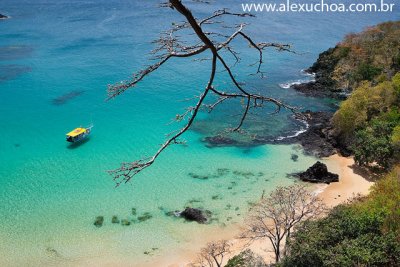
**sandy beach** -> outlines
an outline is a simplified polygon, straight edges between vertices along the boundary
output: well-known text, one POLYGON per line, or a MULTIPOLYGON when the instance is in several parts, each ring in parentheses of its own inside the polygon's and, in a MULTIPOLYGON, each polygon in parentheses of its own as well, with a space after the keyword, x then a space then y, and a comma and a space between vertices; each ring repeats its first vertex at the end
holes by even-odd
MULTIPOLYGON (((327 166, 329 171, 339 175, 339 182, 327 185, 323 184, 319 184, 313 185, 315 191, 321 198, 328 207, 333 207, 340 204, 357 195, 367 195, 374 182, 369 181, 369 177, 364 177, 354 172, 354 159, 351 157, 343 157, 336 154, 322 160, 327 166)), ((226 239, 231 240, 233 253, 227 259, 239 253, 244 249, 247 248, 245 242, 234 238, 240 231, 240 225, 233 225, 222 231, 211 233, 207 236, 203 236, 201 239, 197 238, 198 242, 194 241, 192 247, 184 251, 175 252, 171 252, 168 257, 163 257, 150 262, 148 266, 159 266, 178 267, 189 266, 190 263, 196 260, 196 256, 200 249, 197 251, 193 250, 196 247, 200 248, 199 244, 202 243, 203 247, 208 241, 226 239)), ((247 247, 256 253, 262 256, 267 263, 274 263, 274 256, 271 244, 267 240, 254 243, 247 247)))
POLYGON ((351 157, 342 157, 336 154, 324 160, 327 165, 329 171, 334 173, 339 174, 339 182, 327 185, 323 185, 321 192, 319 195, 324 202, 327 206, 332 207, 342 203, 355 196, 359 194, 362 195, 367 195, 370 189, 374 182, 369 181, 369 177, 364 177, 354 172, 354 159, 351 157))

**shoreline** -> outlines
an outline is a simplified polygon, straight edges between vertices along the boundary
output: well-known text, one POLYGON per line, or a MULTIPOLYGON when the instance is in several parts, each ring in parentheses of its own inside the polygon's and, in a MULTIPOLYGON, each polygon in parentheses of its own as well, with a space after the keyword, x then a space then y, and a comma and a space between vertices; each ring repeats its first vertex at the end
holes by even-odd
MULTIPOLYGON (((311 190, 315 192, 329 208, 345 203, 349 199, 357 195, 367 195, 374 182, 368 181, 369 177, 364 177, 354 172, 354 161, 353 157, 345 157, 335 154, 321 160, 327 165, 328 170, 339 175, 339 182, 335 182, 328 185, 324 184, 310 184, 311 190)), ((266 263, 274 263, 274 254, 272 251, 272 245, 266 240, 255 242, 249 246, 245 246, 246 242, 235 238, 240 231, 240 225, 232 225, 221 231, 215 231, 197 241, 204 243, 225 239, 231 242, 232 246, 232 253, 225 258, 228 259, 238 254, 243 250, 247 248, 263 257, 266 263)), ((151 260, 142 267, 156 266, 179 267, 185 267, 190 266, 190 263, 196 260, 197 255, 200 251, 193 251, 194 246, 183 251, 176 251, 179 255, 172 253, 167 257, 162 256, 157 259, 151 260)), ((224 260, 225 265, 228 260, 224 260)))

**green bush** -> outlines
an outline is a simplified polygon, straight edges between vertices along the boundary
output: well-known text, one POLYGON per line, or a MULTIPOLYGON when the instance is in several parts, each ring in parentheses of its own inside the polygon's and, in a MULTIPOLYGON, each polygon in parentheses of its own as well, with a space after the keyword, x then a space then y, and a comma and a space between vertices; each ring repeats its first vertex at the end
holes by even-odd
POLYGON ((382 69, 378 67, 376 67, 370 64, 366 63, 361 63, 358 67, 356 73, 356 81, 364 81, 362 80, 372 81, 377 75, 381 73, 382 69))
POLYGON ((399 97, 400 97, 400 72, 398 73, 394 76, 392 80, 393 84, 394 87, 399 97))
POLYGON ((266 267, 268 266, 261 257, 253 253, 250 249, 247 249, 236 255, 230 259, 229 260, 225 267, 266 267))
POLYGON ((353 147, 355 162, 361 166, 368 166, 371 164, 375 163, 384 168, 385 170, 391 166, 394 149, 391 138, 393 127, 387 121, 374 120, 371 125, 364 129, 357 131, 355 135, 356 136, 355 141, 353 147))
POLYGON ((385 210, 387 214, 384 221, 383 228, 383 232, 391 232, 395 233, 396 237, 400 242, 400 166, 398 166, 383 179, 375 183, 369 196, 368 201, 363 204, 364 207, 369 210, 373 210, 377 211, 381 210, 385 210))

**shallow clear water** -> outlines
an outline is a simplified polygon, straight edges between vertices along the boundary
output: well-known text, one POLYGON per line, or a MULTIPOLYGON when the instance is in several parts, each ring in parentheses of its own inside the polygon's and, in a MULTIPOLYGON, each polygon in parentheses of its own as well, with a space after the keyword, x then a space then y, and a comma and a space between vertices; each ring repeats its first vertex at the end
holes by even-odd
MULTIPOLYGON (((0 21, 0 211, 2 217, 0 231, 0 266, 36 266, 96 262, 116 256, 129 258, 139 262, 152 256, 142 254, 152 248, 159 248, 154 254, 161 255, 189 244, 191 235, 209 229, 240 222, 250 203, 277 186, 292 183, 286 174, 309 166, 315 160, 301 155, 297 163, 290 160, 291 153, 302 154, 294 146, 276 146, 207 148, 201 140, 222 118, 218 115, 207 116, 202 114, 198 125, 207 124, 207 131, 191 131, 184 136, 189 145, 169 147, 154 166, 140 174, 129 184, 116 189, 111 178, 105 171, 117 167, 120 162, 133 160, 154 152, 164 139, 164 135, 180 125, 168 124, 175 115, 182 112, 187 103, 178 101, 198 93, 207 80, 208 66, 184 60, 172 62, 144 81, 141 85, 113 101, 104 103, 106 86, 126 78, 146 62, 146 53, 152 49, 151 41, 174 20, 181 20, 172 10, 155 8, 157 1, 18 1, 2 0, 0 11, 11 15, 12 19, 0 21), (209 209, 216 220, 209 225, 201 226, 166 216, 165 211, 179 210, 189 205, 209 209), (64 134, 73 128, 91 122, 96 126, 89 141, 77 147, 68 146, 64 140, 64 134), (139 215, 149 211, 153 217, 149 220, 126 227, 111 224, 111 217, 134 219, 131 210, 135 206, 139 215), (104 227, 98 228, 93 227, 94 218, 100 215, 105 217, 104 227), (76 96, 63 102, 61 97, 73 92, 79 92, 76 96), (196 179, 196 175, 207 179, 196 179)), ((291 104, 311 109, 333 109, 331 101, 306 98, 289 89, 281 89, 278 84, 305 78, 300 71, 314 62, 318 53, 335 44, 348 32, 360 30, 366 26, 399 17, 395 14, 348 14, 338 15, 260 14, 247 31, 259 40, 290 42, 303 55, 281 54, 271 51, 266 56, 267 80, 245 75, 249 70, 245 67, 236 70, 242 80, 259 91, 281 98, 291 104)), ((246 127, 274 137, 299 129, 289 123, 287 112, 274 118, 254 116, 246 127)), ((220 2, 206 7, 196 4, 192 6, 195 14, 204 15, 224 5, 220 2)), ((246 44, 238 42, 243 56, 256 57, 245 50, 246 44)), ((240 1, 229 1, 231 10, 239 11, 240 1)), ((229 109, 241 109, 232 104, 229 109)), ((218 80, 222 85, 225 77, 218 80)))

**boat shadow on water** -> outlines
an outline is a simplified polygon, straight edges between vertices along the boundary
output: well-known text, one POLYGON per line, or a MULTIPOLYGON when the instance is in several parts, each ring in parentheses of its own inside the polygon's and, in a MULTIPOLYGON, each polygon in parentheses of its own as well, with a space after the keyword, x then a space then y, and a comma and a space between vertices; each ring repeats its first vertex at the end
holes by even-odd
POLYGON ((88 137, 78 142, 71 143, 68 145, 67 146, 68 149, 75 149, 87 143, 90 139, 90 137, 88 137))

